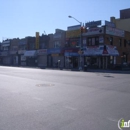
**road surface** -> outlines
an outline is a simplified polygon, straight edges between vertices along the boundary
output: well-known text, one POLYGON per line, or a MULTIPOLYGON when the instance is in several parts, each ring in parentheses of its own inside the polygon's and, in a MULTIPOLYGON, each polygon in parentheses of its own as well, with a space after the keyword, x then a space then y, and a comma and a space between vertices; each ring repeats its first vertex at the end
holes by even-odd
POLYGON ((0 70, 0 130, 118 130, 118 120, 122 118, 126 121, 130 120, 130 74, 123 74, 91 72, 83 72, 69 71, 57 70, 35 69, 28 68, 8 67, 2 67, 1 65, 0 70))

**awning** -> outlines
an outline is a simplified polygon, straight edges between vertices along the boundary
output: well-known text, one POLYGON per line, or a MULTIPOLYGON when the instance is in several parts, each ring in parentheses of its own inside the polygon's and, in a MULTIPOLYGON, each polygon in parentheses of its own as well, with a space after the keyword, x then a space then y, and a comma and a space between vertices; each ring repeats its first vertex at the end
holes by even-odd
POLYGON ((1 44, 1 46, 6 47, 6 46, 10 46, 10 44, 6 44, 8 43, 4 44, 1 44))
POLYGON ((69 57, 70 56, 79 56, 79 54, 75 52, 65 52, 64 55, 69 57))
POLYGON ((119 54, 119 53, 115 46, 107 45, 104 47, 103 45, 101 46, 94 46, 86 47, 84 50, 84 55, 87 56, 118 56, 119 54))
POLYGON ((32 57, 36 56, 36 50, 31 50, 33 51, 26 51, 24 52, 24 56, 28 57, 32 57))

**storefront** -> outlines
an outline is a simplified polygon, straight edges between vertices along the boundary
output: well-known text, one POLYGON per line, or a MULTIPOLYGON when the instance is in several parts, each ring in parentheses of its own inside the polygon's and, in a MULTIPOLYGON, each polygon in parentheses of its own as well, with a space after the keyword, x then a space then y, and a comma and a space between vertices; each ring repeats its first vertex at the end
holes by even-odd
POLYGON ((47 67, 47 49, 40 49, 38 51, 37 49, 37 54, 38 56, 37 55, 38 66, 41 67, 47 67))
POLYGON ((37 55, 36 50, 32 50, 28 51, 25 51, 24 54, 25 58, 26 56, 26 62, 27 66, 37 66, 37 55))
POLYGON ((1 54, 1 64, 4 65, 11 65, 11 56, 10 56, 8 51, 2 51, 1 54))
POLYGON ((18 65, 21 66, 26 66, 26 57, 24 56, 25 50, 19 50, 18 53, 18 65))
POLYGON ((11 65, 16 66, 18 65, 18 56, 17 51, 10 51, 11 61, 11 65))
POLYGON ((63 49, 59 48, 51 48, 53 49, 48 49, 47 53, 48 55, 48 67, 53 67, 56 68, 54 67, 58 68, 56 67, 64 68, 64 54, 63 49))
POLYGON ((109 68, 113 65, 116 64, 116 56, 120 55, 119 54, 115 46, 107 45, 102 45, 100 46, 96 46, 86 47, 86 49, 84 51, 84 63, 88 63, 86 64, 91 68, 100 68, 105 69, 109 68))
POLYGON ((69 49, 65 49, 64 55, 65 57, 65 68, 75 68, 75 69, 79 67, 79 62, 80 56, 78 52, 79 49, 77 48, 71 48, 69 49))

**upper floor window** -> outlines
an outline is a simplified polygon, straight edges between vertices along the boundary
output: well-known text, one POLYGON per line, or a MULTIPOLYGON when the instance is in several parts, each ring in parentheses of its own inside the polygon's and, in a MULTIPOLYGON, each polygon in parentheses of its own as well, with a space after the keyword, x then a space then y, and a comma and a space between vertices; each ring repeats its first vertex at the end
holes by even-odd
POLYGON ((121 48, 122 44, 122 39, 119 39, 119 45, 121 48))
POLYGON ((124 47, 126 47, 126 42, 128 41, 124 40, 124 47))
POLYGON ((54 44, 54 48, 58 48, 62 46, 61 45, 59 41, 55 41, 54 44))

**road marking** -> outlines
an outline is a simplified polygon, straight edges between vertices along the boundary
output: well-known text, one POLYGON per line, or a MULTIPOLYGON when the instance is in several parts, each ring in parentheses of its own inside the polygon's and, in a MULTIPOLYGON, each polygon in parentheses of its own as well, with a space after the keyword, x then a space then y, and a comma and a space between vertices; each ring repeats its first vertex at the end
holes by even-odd
POLYGON ((106 118, 109 120, 113 122, 118 122, 118 120, 116 119, 110 118, 106 118))
POLYGON ((44 100, 42 98, 34 97, 33 98, 33 99, 41 101, 44 100))
POLYGON ((66 109, 69 109, 74 111, 78 109, 68 106, 65 106, 66 109))

